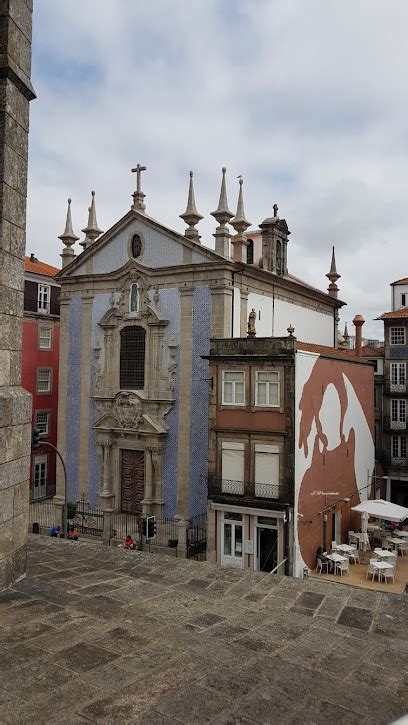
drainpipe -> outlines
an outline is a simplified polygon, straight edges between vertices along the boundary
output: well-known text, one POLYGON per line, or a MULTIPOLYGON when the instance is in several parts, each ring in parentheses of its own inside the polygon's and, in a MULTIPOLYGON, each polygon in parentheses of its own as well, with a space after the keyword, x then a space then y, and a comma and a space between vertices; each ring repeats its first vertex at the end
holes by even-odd
POLYGON ((289 527, 290 523, 290 508, 287 504, 285 508, 286 516, 286 522, 284 531, 285 543, 285 557, 286 561, 285 564, 285 575, 289 575, 290 555, 289 527))

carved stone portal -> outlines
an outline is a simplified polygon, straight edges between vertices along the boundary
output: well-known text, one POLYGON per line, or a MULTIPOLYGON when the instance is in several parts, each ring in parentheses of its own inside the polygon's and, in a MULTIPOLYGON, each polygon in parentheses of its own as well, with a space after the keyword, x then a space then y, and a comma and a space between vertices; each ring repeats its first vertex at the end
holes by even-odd
POLYGON ((115 400, 113 407, 113 415, 120 427, 127 429, 137 429, 142 424, 143 420, 141 405, 139 398, 134 393, 125 391, 117 394, 115 400))

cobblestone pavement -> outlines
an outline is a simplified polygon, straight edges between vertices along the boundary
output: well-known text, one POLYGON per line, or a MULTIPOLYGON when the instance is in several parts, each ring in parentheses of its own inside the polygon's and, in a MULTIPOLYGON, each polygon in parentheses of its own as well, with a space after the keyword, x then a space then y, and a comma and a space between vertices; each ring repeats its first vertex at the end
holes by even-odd
POLYGON ((408 596, 385 594, 310 579, 302 582, 287 578, 217 568, 205 563, 107 548, 102 545, 61 541, 30 535, 28 577, 0 596, 0 723, 138 723, 160 725, 175 723, 346 723, 350 725, 392 722, 408 710, 408 596))

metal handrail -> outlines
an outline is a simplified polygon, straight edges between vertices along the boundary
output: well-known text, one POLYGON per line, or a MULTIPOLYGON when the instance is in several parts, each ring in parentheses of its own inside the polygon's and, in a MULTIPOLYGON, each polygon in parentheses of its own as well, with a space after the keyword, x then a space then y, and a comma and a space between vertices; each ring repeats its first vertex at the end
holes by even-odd
POLYGON ((286 558, 280 562, 269 574, 272 574, 276 572, 287 560, 287 558, 286 558))

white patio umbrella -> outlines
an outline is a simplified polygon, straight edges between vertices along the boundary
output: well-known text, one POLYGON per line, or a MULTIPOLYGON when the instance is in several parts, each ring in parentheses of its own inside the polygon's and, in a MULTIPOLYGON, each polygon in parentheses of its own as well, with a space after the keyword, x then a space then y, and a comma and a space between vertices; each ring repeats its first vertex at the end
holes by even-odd
POLYGON ((396 522, 403 521, 408 518, 408 508, 403 507, 393 503, 379 499, 374 500, 369 500, 362 502, 351 509, 354 511, 364 513, 370 516, 396 522))

